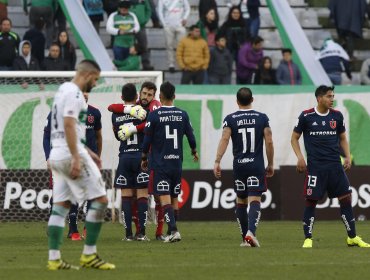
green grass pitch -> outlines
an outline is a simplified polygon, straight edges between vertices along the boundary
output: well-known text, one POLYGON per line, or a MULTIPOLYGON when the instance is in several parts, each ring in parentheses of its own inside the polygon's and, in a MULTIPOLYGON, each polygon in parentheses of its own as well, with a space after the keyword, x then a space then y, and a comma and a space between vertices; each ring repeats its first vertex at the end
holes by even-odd
MULTIPOLYGON (((46 270, 47 250, 46 223, 0 223, 0 279, 29 279, 33 280, 76 279, 100 280, 113 279, 185 279, 189 280, 202 279, 370 279, 370 248, 348 248, 345 242, 346 233, 343 225, 339 220, 331 222, 318 221, 314 226, 314 249, 302 249, 303 235, 300 222, 275 222, 261 221, 257 234, 262 248, 252 248, 238 247, 241 242, 236 222, 179 222, 179 228, 183 239, 180 243, 167 244, 154 240, 145 243, 120 241, 123 236, 122 225, 118 224, 104 223, 98 247, 98 251, 102 258, 116 264, 117 268, 113 271, 100 271, 89 269, 82 269, 78 271, 58 271, 52 272, 46 270)), ((62 257, 73 264, 77 264, 82 248, 83 242, 73 242, 65 238, 62 247, 62 257)), ((357 222, 357 232, 366 241, 370 242, 370 222, 357 222)), ((148 236, 153 239, 154 226, 150 225, 147 230, 148 236)))

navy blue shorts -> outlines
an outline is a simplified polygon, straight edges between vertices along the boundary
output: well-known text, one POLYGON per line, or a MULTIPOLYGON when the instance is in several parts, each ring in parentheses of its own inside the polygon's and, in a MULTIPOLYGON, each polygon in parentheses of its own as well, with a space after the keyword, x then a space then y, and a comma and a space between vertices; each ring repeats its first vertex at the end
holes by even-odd
POLYGON ((234 190, 238 197, 244 197, 248 196, 248 194, 252 195, 256 195, 256 193, 261 193, 261 194, 267 190, 267 184, 266 179, 265 172, 261 173, 261 172, 256 173, 253 171, 249 171, 249 172, 244 169, 235 168, 233 169, 234 185, 234 190))
POLYGON ((346 174, 343 168, 324 170, 316 170, 311 168, 311 169, 307 171, 306 177, 304 185, 304 195, 307 199, 318 200, 322 199, 327 192, 329 198, 333 198, 342 196, 351 193, 350 184, 346 174))
POLYGON ((128 189, 140 189, 147 188, 149 180, 149 174, 141 169, 141 157, 134 158, 130 158, 120 157, 119 162, 116 173, 114 184, 115 188, 128 189))
POLYGON ((158 195, 171 195, 171 197, 176 198, 181 192, 181 182, 182 170, 175 169, 165 170, 161 170, 155 169, 157 170, 151 170, 152 184, 152 186, 153 190, 149 192, 158 195))

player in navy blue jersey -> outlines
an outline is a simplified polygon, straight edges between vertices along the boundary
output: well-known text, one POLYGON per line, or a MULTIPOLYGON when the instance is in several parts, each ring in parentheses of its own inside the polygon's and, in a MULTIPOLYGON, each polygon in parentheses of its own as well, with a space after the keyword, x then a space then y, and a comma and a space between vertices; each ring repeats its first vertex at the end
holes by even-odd
MULTIPOLYGON (((128 138, 123 141, 118 135, 120 126, 125 125, 136 126, 143 122, 143 121, 128 114, 124 113, 117 114, 113 112, 112 117, 113 130, 117 140, 120 141, 119 158, 119 163, 116 174, 114 187, 121 189, 122 203, 122 213, 123 223, 126 231, 124 241, 133 241, 132 224, 132 204, 134 195, 136 195, 139 226, 140 231, 136 237, 137 241, 149 241, 145 233, 148 210, 148 188, 149 174, 141 169, 141 162, 142 144, 144 136, 143 132, 134 133, 128 138)), ((135 105, 137 97, 136 86, 131 83, 127 83, 122 88, 122 99, 126 105, 135 105)))
POLYGON ((363 241, 360 237, 356 235, 355 222, 351 202, 351 193, 350 184, 344 170, 350 169, 351 165, 349 144, 346 137, 344 119, 342 113, 333 109, 334 97, 334 87, 330 87, 322 85, 317 88, 315 92, 317 103, 316 107, 303 111, 300 115, 294 128, 291 139, 291 143, 294 151, 298 159, 297 166, 297 172, 306 172, 306 177, 304 187, 304 194, 306 202, 303 219, 303 227, 305 238, 302 248, 312 248, 313 243, 312 238, 312 234, 315 217, 315 209, 318 201, 327 193, 329 198, 338 198, 340 206, 340 214, 348 234, 347 241, 347 246, 370 247, 370 244, 363 241), (303 132, 304 143, 307 155, 307 166, 300 148, 299 140, 303 132), (345 157, 342 165, 340 157, 340 149, 342 149, 345 157))
MULTIPOLYGON (((88 147, 95 153, 100 157, 102 150, 101 115, 100 110, 90 105, 88 105, 87 113, 86 126, 86 146, 88 147)), ((77 225, 78 208, 78 204, 72 204, 68 215, 69 221, 69 225, 68 238, 74 241, 83 240, 78 230, 77 225)), ((48 165, 48 169, 50 169, 49 166, 48 161, 51 148, 50 138, 51 124, 51 111, 47 117, 47 121, 44 128, 43 143, 43 147, 46 160, 48 165)), ((50 189, 53 185, 52 175, 50 171, 50 189)), ((88 100, 88 92, 83 93, 86 103, 88 100)), ((87 202, 87 208, 89 208, 90 202, 87 202)), ((51 199, 50 205, 52 205, 52 197, 51 199)))
POLYGON ((162 106, 149 114, 144 132, 145 133, 143 147, 142 160, 141 164, 144 170, 148 169, 148 158, 149 149, 151 149, 150 156, 151 174, 153 181, 154 194, 158 195, 165 214, 165 220, 170 230, 170 235, 166 236, 164 243, 181 241, 181 236, 177 228, 174 212, 174 208, 177 209, 178 205, 178 196, 181 191, 181 179, 182 171, 183 149, 182 145, 183 141, 183 136, 186 135, 191 149, 194 161, 198 161, 198 155, 196 149, 196 143, 188 114, 184 111, 174 106, 173 104, 175 97, 175 88, 170 82, 164 82, 160 88, 160 101, 162 106))
POLYGON ((250 89, 243 87, 238 90, 237 95, 237 102, 239 110, 226 116, 223 123, 223 132, 218 147, 214 167, 214 174, 217 179, 221 179, 221 168, 220 163, 231 137, 234 157, 233 165, 234 189, 237 195, 236 216, 240 228, 242 239, 241 246, 261 247, 256 237, 256 231, 261 215, 260 206, 262 193, 267 190, 266 177, 272 177, 274 173, 273 164, 274 149, 272 138, 272 133, 267 115, 252 109, 253 97, 250 89), (268 163, 266 169, 264 161, 263 147, 264 141, 268 163), (249 203, 249 213, 247 213, 247 207, 249 203))

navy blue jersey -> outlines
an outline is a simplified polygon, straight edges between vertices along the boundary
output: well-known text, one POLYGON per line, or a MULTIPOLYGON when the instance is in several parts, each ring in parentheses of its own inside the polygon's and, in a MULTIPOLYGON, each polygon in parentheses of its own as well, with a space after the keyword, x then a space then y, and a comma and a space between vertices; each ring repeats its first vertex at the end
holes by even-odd
POLYGON ((294 127, 294 131, 300 134, 303 133, 305 147, 307 154, 307 160, 308 168, 314 167, 316 169, 330 169, 334 167, 341 167, 339 139, 340 134, 345 133, 345 127, 342 113, 331 108, 327 114, 319 114, 314 107, 310 109, 302 112, 298 118, 296 126, 294 127))
POLYGON ((161 169, 165 170, 170 169, 182 169, 183 149, 183 136, 186 135, 188 139, 189 144, 192 149, 196 149, 196 143, 189 117, 185 111, 173 106, 163 106, 153 111, 149 114, 144 132, 145 134, 144 138, 143 151, 144 153, 148 153, 151 146, 151 151, 149 160, 152 169, 161 169))
MULTIPOLYGON (((86 146, 92 150, 93 152, 97 153, 96 131, 102 129, 101 120, 101 115, 100 111, 96 108, 92 106, 88 105, 86 124, 86 146)), ((43 147, 46 160, 48 160, 51 148, 50 136, 51 126, 51 111, 47 117, 47 121, 44 128, 43 143, 43 147)))
POLYGON ((143 132, 139 132, 131 135, 131 137, 125 141, 121 141, 120 140, 117 135, 120 126, 124 124, 133 124, 134 126, 139 125, 142 121, 134 117, 129 114, 118 114, 112 113, 112 120, 113 130, 115 134, 116 139, 120 141, 119 155, 119 157, 141 157, 142 147, 143 140, 144 136, 143 132))
POLYGON ((269 127, 269 120, 266 114, 250 109, 246 110, 240 110, 226 116, 223 123, 223 128, 228 127, 232 130, 231 136, 233 147, 233 151, 234 159, 233 164, 235 169, 236 168, 244 166, 251 170, 261 171, 262 174, 265 169, 263 151, 264 133, 264 129, 269 127))

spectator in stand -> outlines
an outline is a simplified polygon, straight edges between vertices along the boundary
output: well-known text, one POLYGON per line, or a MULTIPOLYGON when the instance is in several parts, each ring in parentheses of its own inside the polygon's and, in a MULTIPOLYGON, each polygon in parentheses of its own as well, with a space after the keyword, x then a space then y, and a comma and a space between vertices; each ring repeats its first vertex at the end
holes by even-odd
MULTIPOLYGON (((8 13, 7 8, 8 4, 8 0, 0 0, 0 23, 4 18, 8 18, 8 13)), ((1 25, 0 27, 0 32, 1 30, 1 25)))
POLYGON ((188 0, 174 0, 170 1, 164 0, 159 0, 157 10, 159 18, 162 24, 164 29, 166 45, 169 68, 170 73, 175 73, 175 49, 181 39, 186 36, 186 31, 185 27, 186 25, 187 19, 190 13, 190 8, 188 0))
POLYGON ((35 26, 35 22, 40 18, 44 19, 46 26, 46 46, 49 47, 53 40, 53 26, 54 14, 56 7, 56 0, 34 0, 30 1, 26 0, 23 0, 23 8, 26 15, 28 15, 28 5, 30 6, 29 15, 30 26, 33 27, 35 26))
POLYGON ((136 34, 136 40, 141 49, 141 55, 142 69, 145 71, 151 71, 155 69, 150 63, 150 54, 147 45, 148 45, 147 38, 146 25, 150 18, 152 13, 150 4, 149 0, 136 0, 133 4, 130 9, 136 16, 140 25, 140 30, 136 34))
POLYGON ((240 48, 238 56, 238 61, 236 69, 237 79, 237 84, 255 84, 256 73, 262 60, 263 56, 263 41, 264 41, 261 37, 257 36, 257 37, 253 38, 252 42, 247 42, 240 48))
POLYGON ((216 17, 216 13, 214 8, 210 8, 202 18, 198 21, 196 25, 200 28, 201 35, 203 39, 207 41, 208 47, 211 48, 215 47, 215 38, 217 33, 218 27, 218 18, 216 17))
POLYGON ((342 85, 342 72, 345 72, 348 78, 352 79, 350 67, 349 56, 343 48, 338 44, 331 39, 326 39, 318 54, 318 59, 323 67, 328 76, 333 84, 334 85, 342 85))
POLYGON ((43 61, 45 56, 45 52, 46 40, 43 30, 45 26, 45 21, 42 19, 44 18, 40 18, 35 21, 35 26, 30 28, 25 34, 22 39, 30 41, 32 47, 31 49, 31 53, 38 61, 40 65, 43 61))
POLYGON ((262 60, 258 69, 256 73, 255 84, 271 85, 275 85, 277 84, 276 79, 276 70, 272 68, 272 60, 269 56, 264 56, 262 60))
POLYGON ((179 66, 182 70, 181 84, 190 84, 191 82, 194 84, 202 84, 204 80, 204 76, 209 64, 210 57, 208 48, 207 43, 200 35, 200 30, 198 26, 194 25, 190 27, 190 31, 189 35, 185 37, 180 41, 178 46, 176 52, 177 61, 179 66))
POLYGON ((210 61, 208 69, 208 80, 209 84, 231 84, 231 80, 232 68, 233 59, 230 52, 226 47, 226 38, 219 34, 217 34, 215 39, 216 41, 216 46, 210 50, 210 61))
POLYGON ((297 65, 292 61, 292 50, 288 48, 284 48, 286 49, 282 49, 283 60, 280 63, 276 71, 276 79, 278 84, 281 85, 300 85, 302 82, 301 74, 299 69, 297 65))
POLYGON ((215 18, 218 24, 219 18, 218 9, 217 4, 215 0, 199 0, 198 8, 199 14, 199 19, 205 18, 209 10, 213 9, 215 12, 215 18))
POLYGON ((11 31, 12 23, 9 18, 5 18, 1 21, 0 44, 0 71, 12 70, 12 64, 18 53, 18 49, 20 41, 19 35, 11 31))
POLYGON ((106 26, 106 29, 109 34, 114 35, 113 49, 114 59, 120 61, 125 60, 129 55, 130 47, 134 46, 135 40, 135 34, 140 31, 140 26, 137 18, 135 14, 128 11, 131 6, 131 1, 120 1, 118 4, 118 11, 111 14, 108 19, 106 26))
POLYGON ((363 61, 360 74, 361 80, 361 84, 366 85, 370 85, 370 58, 369 58, 364 61, 363 61))
POLYGON ((139 71, 140 69, 140 47, 138 44, 134 44, 136 45, 131 47, 130 46, 129 55, 126 59, 121 61, 117 60, 114 60, 113 62, 117 68, 118 71, 139 71))
POLYGON ((247 31, 247 35, 251 38, 258 36, 260 25, 260 19, 259 8, 261 5, 260 0, 241 0, 239 6, 240 9, 242 13, 242 16, 245 21, 245 23, 247 31))
POLYGON ((104 17, 103 1, 101 0, 83 0, 83 2, 82 2, 86 12, 90 19, 97 33, 100 34, 100 22, 103 21, 104 17))
POLYGON ((233 57, 236 63, 238 59, 238 53, 241 46, 245 42, 246 38, 246 33, 245 22, 241 16, 241 12, 238 6, 232 6, 229 11, 227 19, 221 27, 219 32, 226 38, 227 46, 233 57))
POLYGON ((153 0, 149 0, 149 1, 151 8, 152 13, 151 14, 151 19, 153 24, 153 28, 161 28, 159 17, 158 17, 155 4, 153 0))
POLYGON ((76 58, 76 53, 75 48, 71 42, 70 43, 69 37, 67 31, 62 31, 58 34, 58 38, 57 42, 60 48, 60 53, 59 57, 68 65, 68 70, 72 70, 71 71, 75 70, 76 58))
MULTIPOLYGON (((118 10, 118 4, 119 0, 104 0, 103 3, 103 8, 106 13, 108 18, 109 18, 110 15, 118 10)), ((112 48, 114 39, 113 35, 109 36, 111 37, 109 48, 112 48)))
POLYGON ((57 0, 56 7, 53 19, 53 31, 54 29, 53 37, 56 38, 57 38, 57 34, 64 30, 67 30, 66 22, 66 18, 62 9, 58 1, 57 0), (58 28, 56 28, 55 22, 57 22, 58 28))
POLYGON ((69 70, 69 66, 66 62, 61 59, 60 54, 60 48, 58 44, 59 43, 53 42, 49 48, 49 53, 48 57, 46 57, 41 65, 41 69, 47 71, 67 71, 69 70))
POLYGON ((330 11, 330 17, 334 22, 337 32, 340 44, 344 47, 352 60, 354 59, 353 55, 354 47, 354 38, 363 38, 362 32, 362 28, 364 24, 365 20, 366 8, 366 0, 330 0, 328 7, 330 11))

